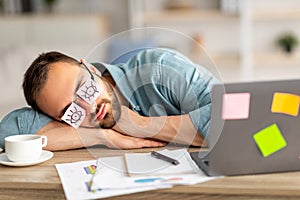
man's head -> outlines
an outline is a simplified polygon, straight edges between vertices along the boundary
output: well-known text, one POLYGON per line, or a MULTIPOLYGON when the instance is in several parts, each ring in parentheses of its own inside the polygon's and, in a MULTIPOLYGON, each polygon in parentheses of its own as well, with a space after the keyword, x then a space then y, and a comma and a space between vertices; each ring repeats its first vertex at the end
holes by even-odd
POLYGON ((61 121, 63 116, 70 105, 74 102, 85 110, 86 114, 85 120, 83 121, 82 126, 95 127, 111 128, 119 118, 120 112, 120 107, 112 88, 105 78, 94 75, 96 81, 102 89, 100 96, 96 99, 94 103, 90 105, 83 101, 76 93, 76 92, 91 76, 87 70, 83 67, 80 62, 73 58, 58 52, 49 52, 41 54, 33 62, 25 73, 23 83, 23 90, 27 103, 34 109, 44 113, 57 120, 61 121))
POLYGON ((77 65, 79 66, 80 64, 78 61, 73 58, 61 53, 53 51, 54 52, 43 53, 38 56, 32 63, 29 67, 24 75, 23 84, 23 90, 25 98, 28 104, 34 109, 38 111, 42 111, 39 107, 36 102, 36 99, 39 93, 45 84, 47 79, 48 73, 51 64, 59 62, 63 62, 72 64, 77 65))

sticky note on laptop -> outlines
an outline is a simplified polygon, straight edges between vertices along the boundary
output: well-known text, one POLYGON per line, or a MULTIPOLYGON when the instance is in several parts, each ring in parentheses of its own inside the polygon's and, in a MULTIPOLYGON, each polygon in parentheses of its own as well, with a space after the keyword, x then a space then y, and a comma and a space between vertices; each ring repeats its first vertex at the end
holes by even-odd
POLYGON ((253 137, 257 145, 261 152, 264 157, 267 157, 276 152, 284 148, 287 144, 280 130, 276 124, 273 124, 261 130, 253 135, 253 137))
POLYGON ((271 112, 276 113, 283 113, 288 115, 297 116, 299 111, 300 97, 297 95, 287 93, 283 93, 275 92, 273 96, 272 106, 271 108, 271 112))
POLYGON ((249 117, 250 101, 250 93, 227 93, 223 95, 222 114, 222 118, 225 120, 231 120, 246 119, 249 117))

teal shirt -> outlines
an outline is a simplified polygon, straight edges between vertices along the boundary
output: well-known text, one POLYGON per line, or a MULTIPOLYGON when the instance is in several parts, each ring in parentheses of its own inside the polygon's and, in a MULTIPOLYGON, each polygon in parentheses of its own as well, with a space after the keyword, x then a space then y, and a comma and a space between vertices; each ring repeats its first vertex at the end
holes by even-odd
MULTIPOLYGON (((143 116, 163 116, 189 114, 190 117, 197 131, 205 138, 208 132, 210 124, 211 98, 211 91, 212 85, 218 81, 213 75, 204 68, 193 63, 183 55, 173 50, 156 48, 157 49, 148 49, 140 52, 127 62, 115 65, 110 65, 103 63, 95 63, 95 65, 104 76, 108 72, 115 81, 118 89, 128 101, 131 109, 143 116)), ((45 125, 51 121, 52 119, 29 108, 21 108, 10 113, 0 122, 0 148, 4 146, 4 138, 9 135, 29 133, 34 134, 45 125)))

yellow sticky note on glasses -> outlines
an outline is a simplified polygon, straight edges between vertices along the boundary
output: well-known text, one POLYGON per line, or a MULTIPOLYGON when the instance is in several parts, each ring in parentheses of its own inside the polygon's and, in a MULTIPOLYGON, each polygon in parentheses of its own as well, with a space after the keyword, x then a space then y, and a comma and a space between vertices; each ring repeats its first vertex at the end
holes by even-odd
POLYGON ((273 98, 271 110, 271 112, 276 113, 283 113, 288 115, 297 116, 299 111, 299 107, 300 99, 298 95, 291 94, 287 93, 280 93, 276 92, 275 94, 274 92, 273 98))
POLYGON ((275 124, 273 124, 261 130, 253 135, 253 137, 257 145, 261 152, 264 157, 267 157, 272 154, 280 150, 286 146, 287 146, 287 144, 277 125, 275 124))

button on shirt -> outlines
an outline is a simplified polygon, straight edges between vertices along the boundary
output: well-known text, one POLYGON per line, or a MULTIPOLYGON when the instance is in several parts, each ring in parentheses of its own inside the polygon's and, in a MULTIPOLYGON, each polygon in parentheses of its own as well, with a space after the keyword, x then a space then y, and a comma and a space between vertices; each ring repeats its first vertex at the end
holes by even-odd
MULTIPOLYGON (((167 49, 156 48, 152 49, 143 50, 127 62, 115 65, 111 65, 103 63, 95 63, 94 66, 105 76, 108 72, 116 83, 116 88, 125 98, 129 103, 129 107, 134 111, 144 116, 163 116, 189 114, 193 124, 200 134, 205 138, 208 132, 210 124, 211 98, 211 91, 212 85, 218 81, 213 75, 204 68, 193 63, 183 55, 175 51, 167 49)), ((21 108, 10 113, 4 118, 0 124, 0 148, 4 146, 4 138, 9 135, 29 133, 34 134, 45 125, 51 121, 52 119, 29 108, 21 108)))

